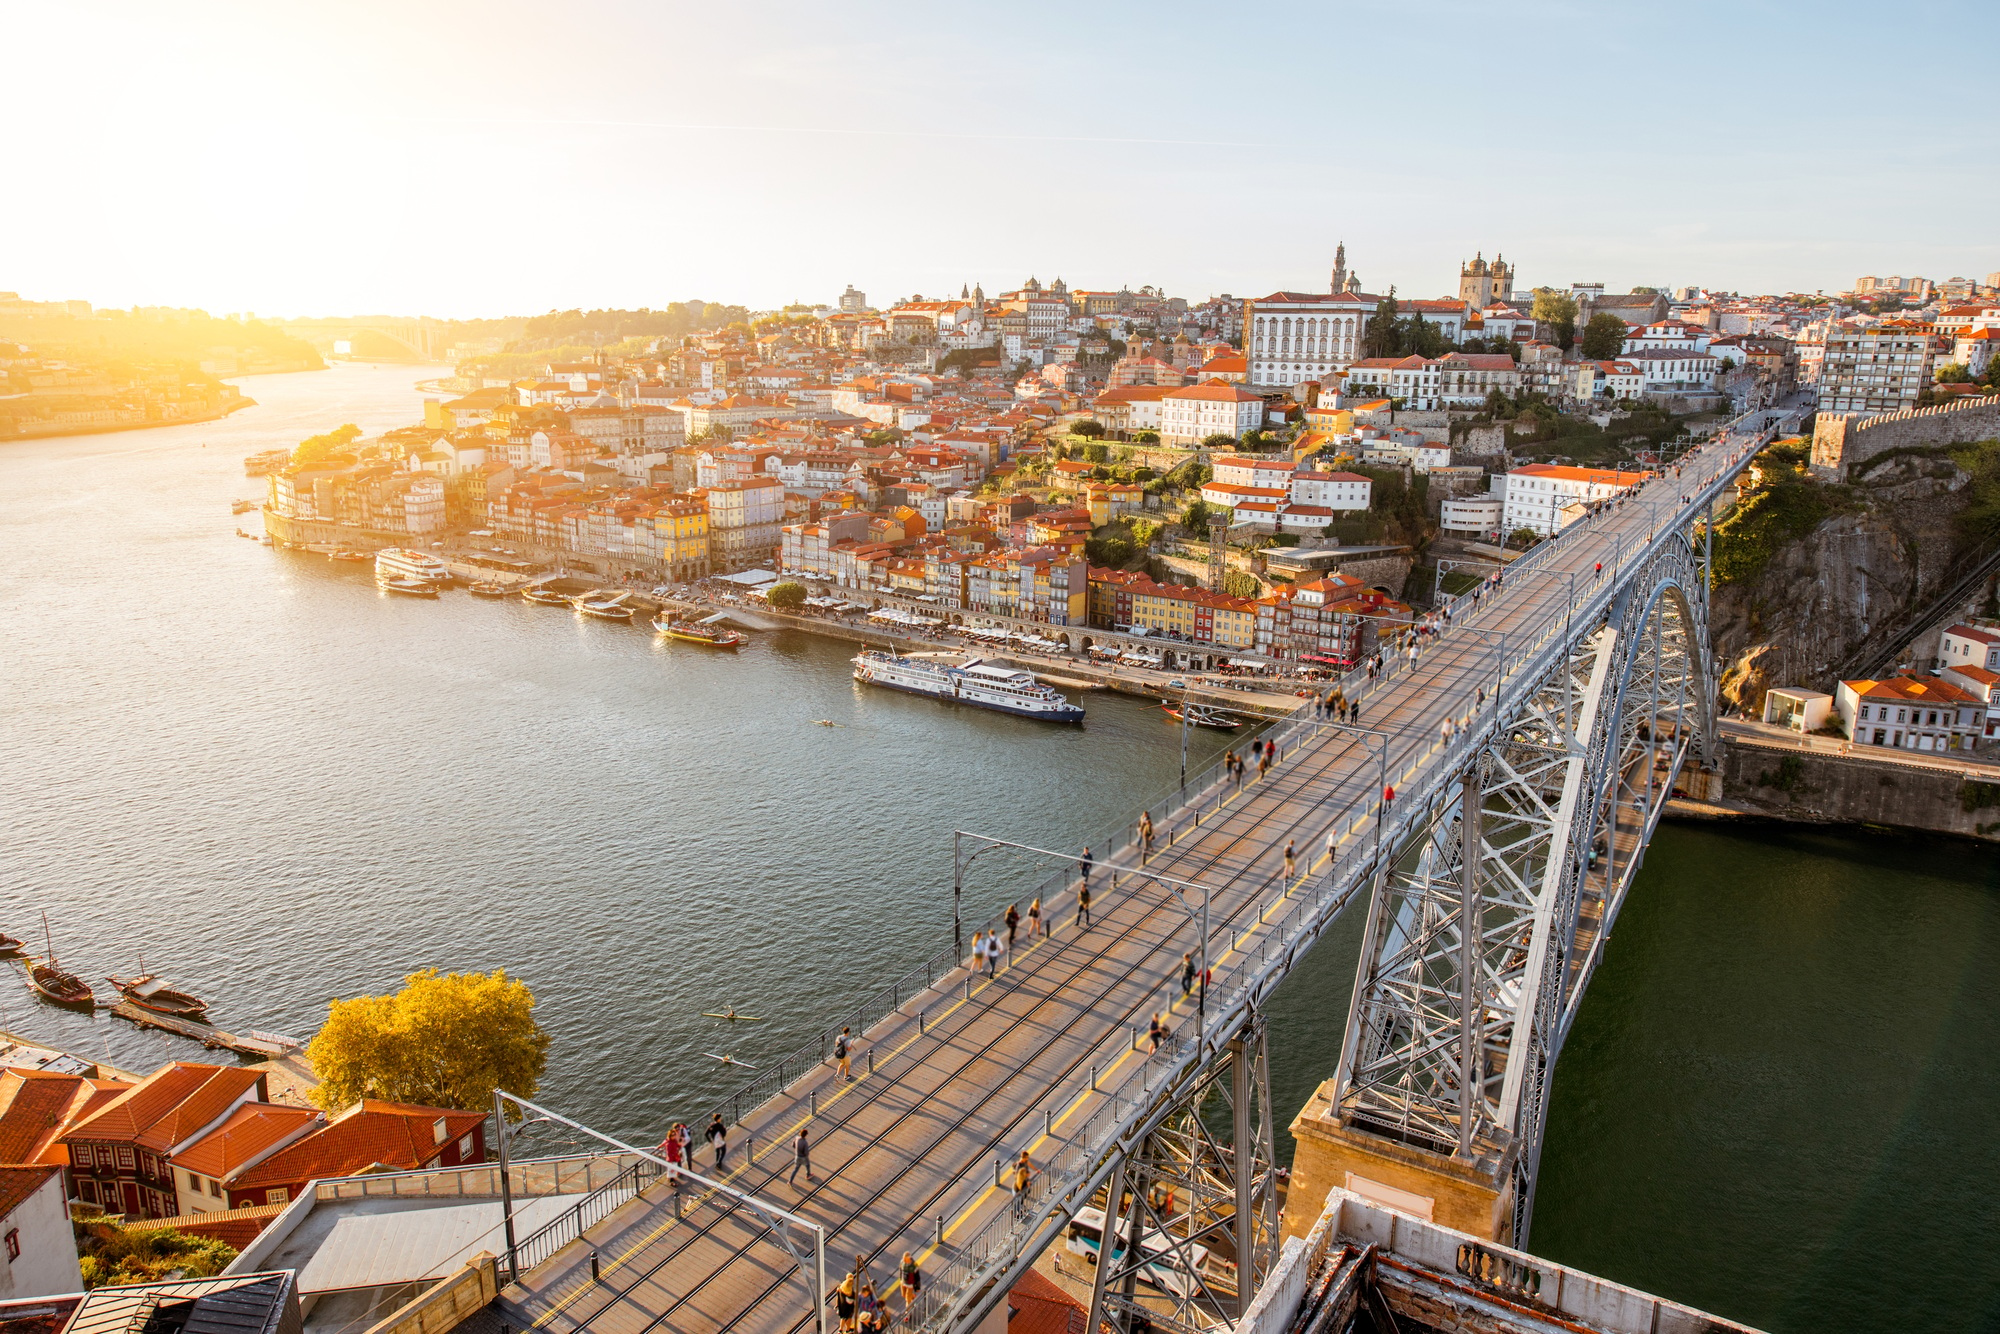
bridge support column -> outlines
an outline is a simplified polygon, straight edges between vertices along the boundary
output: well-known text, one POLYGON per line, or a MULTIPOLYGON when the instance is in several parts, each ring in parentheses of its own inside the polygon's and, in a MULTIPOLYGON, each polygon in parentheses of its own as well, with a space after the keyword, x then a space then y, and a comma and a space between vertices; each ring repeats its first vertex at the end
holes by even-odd
POLYGON ((1515 1208, 1513 1154, 1469 1160, 1402 1144, 1339 1122, 1334 1106, 1335 1079, 1323 1082, 1290 1126, 1295 1152, 1283 1223, 1283 1237, 1304 1236, 1318 1217, 1328 1192, 1338 1186, 1391 1207, 1501 1244, 1511 1244, 1515 1208))

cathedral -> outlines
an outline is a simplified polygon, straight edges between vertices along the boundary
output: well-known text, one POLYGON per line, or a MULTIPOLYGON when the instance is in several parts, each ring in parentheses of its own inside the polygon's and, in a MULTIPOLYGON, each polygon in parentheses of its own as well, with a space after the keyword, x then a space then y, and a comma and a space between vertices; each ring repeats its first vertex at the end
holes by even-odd
POLYGON ((1459 296, 1472 312, 1482 310, 1494 302, 1510 302, 1512 298, 1513 270, 1498 253, 1490 266, 1484 261, 1483 253, 1476 253, 1474 261, 1461 267, 1459 296))

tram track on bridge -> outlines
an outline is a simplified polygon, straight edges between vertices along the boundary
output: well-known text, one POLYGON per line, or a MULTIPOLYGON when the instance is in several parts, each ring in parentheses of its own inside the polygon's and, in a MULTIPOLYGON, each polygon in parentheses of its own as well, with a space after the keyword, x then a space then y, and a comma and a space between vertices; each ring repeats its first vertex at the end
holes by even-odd
MULTIPOLYGON (((1319 804, 1299 798, 1328 773, 1359 758, 1364 764, 1371 759, 1364 748, 1351 741, 1331 747, 1310 766, 1299 765, 1279 770, 1290 782, 1283 787, 1267 778, 1248 783, 1240 792, 1251 794, 1254 803, 1269 800, 1272 809, 1263 813, 1246 806, 1242 813, 1252 818, 1220 848, 1209 851, 1194 875, 1183 875, 1182 879, 1211 875, 1241 851, 1244 841, 1256 838, 1271 815, 1289 806, 1301 806, 1301 814, 1253 850, 1240 872, 1248 873, 1258 861, 1274 854, 1282 838, 1297 836, 1301 827, 1316 820, 1319 804)), ((869 1101, 855 1100, 850 1111, 828 1125, 822 1113, 812 1113, 809 1123, 821 1131, 821 1145, 844 1129, 858 1134, 853 1119, 862 1113, 882 1105, 883 1097, 894 1093, 910 1094, 909 1105, 887 1127, 864 1137, 863 1149, 884 1142, 911 1117, 920 1115, 939 1091, 964 1081, 981 1061, 992 1059, 991 1047, 979 1047, 939 1080, 934 1088, 916 1091, 900 1080, 869 1101)), ((1077 963, 1054 988, 1039 988, 1029 1009, 1009 1021, 1016 1030, 1032 1021, 1045 1007, 1064 1003, 1074 1006, 1073 990, 1084 977, 1131 943, 1129 929, 1121 935, 1115 918, 1134 904, 1143 905, 1133 926, 1142 926, 1163 905, 1161 900, 1147 905, 1136 895, 1127 892, 1117 909, 1100 917, 1107 932, 1105 945, 1077 963)), ((675 1240, 673 1247, 630 1284, 572 1327, 584 1329, 740 1214, 743 1205, 732 1205, 722 1215, 675 1240)), ((978 1107, 959 1114, 900 1170, 880 1185, 848 1214, 848 1224, 901 1185, 953 1136, 963 1131, 978 1107)), ((1210 943, 1220 933, 1226 939, 1244 910, 1258 907, 1270 882, 1261 877, 1229 906, 1220 924, 1211 923, 1210 943)), ((1126 989, 1136 976, 1148 971, 1149 961, 1158 957, 1184 923, 1177 919, 1169 932, 1104 987, 1105 993, 1126 989)), ((1098 1055, 1105 1038, 1084 1044, 1076 1058, 1044 1083, 1058 1090, 1077 1077, 1094 1055, 1098 1055)), ((967 1157, 977 1162, 1017 1133, 1035 1108, 1028 1106, 967 1157)), ((993 1007, 968 1010, 967 1021, 939 1039, 940 1048, 971 1040, 972 1030, 996 1013, 993 1007)), ((1135 1026, 1133 1021, 1156 1006, 1156 989, 1148 985, 1107 1032, 1135 1026)), ((713 1270, 657 1314, 648 1329, 655 1327, 696 1298, 723 1270, 713 1270)), ((1160 851, 1143 866, 1106 863, 1104 869, 1113 876, 1140 877, 1157 868, 1162 852, 1178 853, 1181 845, 1160 851)), ((936 1204, 963 1184, 963 1175, 954 1177, 924 1199, 915 1216, 926 1217, 936 1204)), ((764 1304, 792 1279, 784 1274, 755 1296, 739 1315, 738 1319, 764 1304)), ((1016 1077, 1046 1053, 1043 1048, 1029 1051, 1004 1072, 1002 1081, 1016 1077)), ((796 1134, 796 1121, 783 1139, 768 1134, 766 1153, 783 1154, 790 1134, 796 1134)), ((893 1250, 903 1234, 892 1235, 870 1253, 871 1260, 893 1250)), ((801 1209, 833 1182, 809 1190, 790 1208, 801 1209)), ((728 1178, 747 1187, 745 1176, 755 1167, 755 1158, 728 1178)), ((536 1328, 543 1327, 562 1307, 537 1318, 536 1328)), ((1069 953, 1079 939, 1074 936, 1056 954, 1069 953)), ((995 985, 1016 972, 1012 967, 987 985, 995 985)), ((626 1253, 633 1252, 653 1244, 649 1236, 626 1253)), ((773 1169, 763 1184, 768 1186, 783 1169, 773 1169)), ((1015 983, 1008 994, 1018 995, 1025 980, 1015 983)), ((1161 978, 1160 986, 1171 990, 1171 975, 1161 978)), ((935 1027, 920 1036, 938 1036, 935 1027)), ((957 1002, 954 1013, 970 1003, 957 1002)), ((673 1230, 674 1224, 663 1224, 662 1231, 673 1230)), ((922 1061, 915 1061, 914 1068, 924 1069, 922 1061)))
MULTIPOLYGON (((1206 942, 1212 955, 1217 932, 1227 940, 1245 909, 1256 910, 1263 901, 1269 878, 1253 874, 1258 862, 1274 853, 1282 840, 1310 826, 1318 833, 1367 804, 1367 779, 1361 771, 1373 765, 1376 755, 1350 736, 1307 763, 1283 767, 1284 781, 1256 780, 1244 789, 1254 795, 1221 830, 1241 822, 1221 847, 1209 849, 1207 834, 1190 840, 1186 834, 1139 865, 1100 864, 1112 876, 1143 876, 1150 872, 1198 881, 1221 872, 1246 883, 1240 892, 1225 891, 1211 899, 1211 907, 1224 910, 1222 924, 1212 926, 1206 942), (1291 807, 1299 812, 1275 832, 1266 832, 1266 823, 1291 807), (1358 788, 1362 800, 1326 801, 1347 788, 1358 788), (1181 864, 1199 857, 1199 868, 1189 874, 1181 864), (1241 855, 1241 866, 1230 865, 1241 855)), ((1069 954, 1067 974, 1056 984, 1025 991, 1033 976, 1013 980, 988 1005, 973 1008, 970 998, 952 1004, 951 1016, 965 1010, 965 1019, 940 1036, 935 1029, 920 1032, 891 1053, 893 1060, 927 1037, 939 1037, 939 1050, 968 1041, 975 1050, 923 1092, 905 1081, 924 1065, 920 1057, 912 1057, 912 1069, 871 1097, 858 1097, 832 1122, 815 1112, 803 1119, 821 1133, 821 1146, 837 1135, 861 1137, 862 1147, 843 1161, 850 1164, 873 1149, 895 1153, 889 1136, 940 1101, 950 1103, 943 1093, 975 1077, 981 1062, 995 1060, 995 1042, 982 1045, 976 1035, 983 1022, 1002 1014, 1005 1001, 1026 993, 1031 1003, 1019 1015, 1003 1015, 1008 1031, 1048 1022, 1049 1007, 1079 1004, 1068 994, 1118 955, 1161 907, 1173 907, 1171 895, 1148 902, 1128 890, 1113 910, 1102 914, 1099 924, 1106 928, 1106 944, 1080 960, 1073 953, 1081 938, 1074 936, 1050 955, 1050 962, 1069 954), (908 1097, 908 1105, 896 1111, 887 1127, 869 1136, 857 1124, 864 1113, 877 1111, 895 1097, 908 1097), (1130 926, 1120 929, 1119 920, 1136 905, 1142 905, 1130 926)), ((1394 685, 1393 697, 1380 721, 1370 720, 1385 736, 1385 747, 1401 741, 1389 755, 1398 781, 1427 767, 1444 743, 1427 744, 1422 730, 1435 714, 1455 717, 1473 698, 1472 683, 1486 679, 1481 661, 1489 649, 1461 637, 1455 645, 1448 626, 1437 640, 1399 670, 1372 683, 1364 702, 1375 705, 1382 691, 1394 685)), ((1120 1028, 1153 1007, 1156 988, 1147 982, 1124 1009, 1120 1022, 1082 1043, 1079 1053, 1051 1075, 1036 1077, 1045 1094, 1023 1105, 960 1161, 975 1163, 1017 1135, 1050 1093, 1064 1089, 1120 1028)), ((1551 607, 1542 611, 1497 597, 1461 621, 1462 628, 1479 634, 1512 636, 1526 632, 1518 650, 1524 664, 1568 618, 1551 607)), ((956 1115, 916 1152, 899 1152, 900 1166, 828 1229, 829 1238, 851 1228, 885 1198, 906 1185, 953 1137, 967 1134, 970 1120, 982 1109, 977 1103, 956 1115)), ((665 1269, 711 1239, 720 1244, 717 1230, 733 1221, 742 1222, 741 1206, 731 1206, 715 1219, 672 1240, 669 1251, 634 1282, 613 1295, 575 1327, 586 1328, 623 1303, 665 1269)), ((872 1262, 895 1253, 911 1231, 940 1202, 978 1177, 960 1170, 924 1196, 917 1208, 901 1212, 911 1220, 866 1253, 872 1262)), ((1621 543, 1639 529, 1634 521, 1630 533, 1619 534, 1617 524, 1591 530, 1596 542, 1575 543, 1538 573, 1573 580, 1581 579, 1593 546, 1604 547, 1614 538, 1621 543), (1582 560, 1578 569, 1567 568, 1573 558, 1582 560)), ((690 1306, 733 1266, 729 1260, 746 1253, 738 1247, 656 1315, 642 1309, 634 1317, 653 1316, 643 1328, 653 1331, 690 1306)), ((1129 990, 1182 926, 1177 910, 1173 929, 1155 940, 1149 932, 1141 954, 1095 993, 1106 997, 1129 990)), ((789 1265, 726 1318, 707 1317, 718 1328, 734 1328, 758 1313, 795 1277, 789 1265)), ((1002 1068, 996 1089, 1021 1076, 1048 1052, 1044 1044, 1002 1068)), ((995 1188, 980 1188, 959 1212, 956 1227, 974 1216, 995 1188)), ((1282 904, 1316 868, 1309 865, 1305 875, 1290 883, 1259 917, 1282 904)), ((749 1159, 731 1178, 744 1182, 758 1167, 753 1129, 749 1159)), ((765 1156, 786 1154, 788 1136, 767 1134, 765 1156)), ((906 1035, 911 1014, 904 1014, 893 1030, 871 1044, 877 1049, 897 1035, 906 1035)), ((797 1207, 822 1199, 821 1190, 832 1185, 838 1173, 821 1188, 808 1191, 797 1207)), ((1080 1090, 1063 1113, 1071 1116, 1091 1095, 1080 1090)), ((568 1301, 535 1320, 540 1328, 568 1307, 568 1301)), ((1021 967, 1017 964, 979 990, 998 986, 1021 967)), ((656 1233, 628 1251, 628 1256, 653 1245, 662 1233, 656 1233)), ((1360 820, 1350 818, 1347 838, 1359 838, 1360 820)), ((812 1313, 790 1326, 799 1330, 812 1322, 812 1313)), ((768 1122, 774 1129, 784 1116, 782 1110, 768 1122)), ((1506 653, 1495 654, 1495 667, 1505 664, 1506 653)), ((1313 863, 1314 844, 1308 843, 1307 862, 1313 863)), ((1388 812, 1376 812, 1375 821, 1387 820, 1388 812)), ((772 1168, 766 1186, 781 1173, 772 1168)), ((1200 809, 1198 800, 1186 808, 1191 813, 1200 809)), ((1255 928, 1244 932, 1245 943, 1255 928)))

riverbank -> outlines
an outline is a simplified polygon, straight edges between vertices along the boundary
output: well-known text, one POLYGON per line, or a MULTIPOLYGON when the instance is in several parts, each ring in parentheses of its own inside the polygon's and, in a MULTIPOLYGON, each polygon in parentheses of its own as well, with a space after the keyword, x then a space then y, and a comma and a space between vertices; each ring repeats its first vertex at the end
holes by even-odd
POLYGON ((55 440, 65 438, 184 426, 222 420, 243 409, 256 406, 257 400, 245 396, 241 397, 212 411, 165 421, 152 420, 53 430, 34 430, 18 432, 0 439, 0 443, 55 440))

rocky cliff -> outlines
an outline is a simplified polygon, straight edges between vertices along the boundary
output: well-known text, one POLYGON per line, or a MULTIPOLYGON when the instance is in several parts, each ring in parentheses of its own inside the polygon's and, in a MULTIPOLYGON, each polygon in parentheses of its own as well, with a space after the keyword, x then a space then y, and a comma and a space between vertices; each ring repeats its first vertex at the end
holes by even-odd
MULTIPOLYGON (((1770 686, 1795 685, 1829 691, 1858 654, 1918 630, 1912 618, 1986 559, 1988 546, 1965 522, 1969 505, 1985 499, 1988 445, 1899 451, 1869 462, 1845 485, 1806 480, 1782 444, 1766 454, 1777 458, 1754 473, 1753 489, 1717 527, 1717 583, 1712 604, 1711 639, 1724 666, 1722 688, 1727 701, 1755 714, 1770 686)), ((1971 602, 1984 602, 1988 590, 1976 586, 1967 594, 1971 602)))

